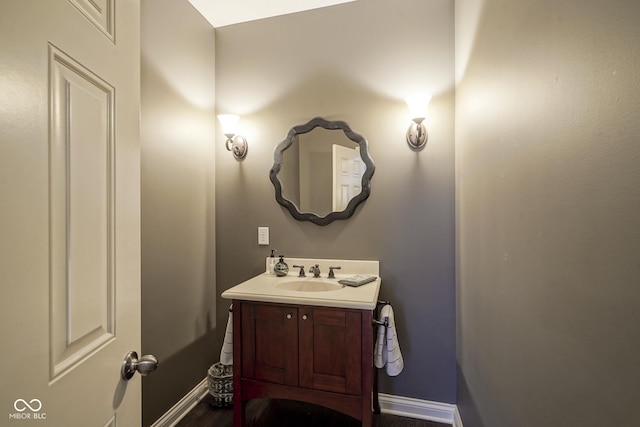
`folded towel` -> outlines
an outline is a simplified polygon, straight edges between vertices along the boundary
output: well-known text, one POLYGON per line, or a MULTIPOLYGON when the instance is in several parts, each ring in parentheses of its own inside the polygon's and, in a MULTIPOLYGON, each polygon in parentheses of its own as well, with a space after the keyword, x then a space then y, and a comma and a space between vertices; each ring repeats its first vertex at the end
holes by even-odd
POLYGON ((356 275, 348 277, 337 281, 338 283, 349 286, 355 287, 375 281, 377 278, 376 276, 360 275, 356 275))
POLYGON ((220 362, 224 365, 233 365, 233 320, 232 313, 230 310, 226 328, 224 340, 221 351, 220 356, 220 362))
POLYGON ((386 371, 389 376, 396 376, 400 374, 404 367, 403 358, 400 349, 396 331, 393 310, 391 306, 387 304, 381 309, 379 321, 383 322, 387 321, 387 326, 383 325, 379 325, 374 354, 374 365, 378 368, 386 367, 386 371))

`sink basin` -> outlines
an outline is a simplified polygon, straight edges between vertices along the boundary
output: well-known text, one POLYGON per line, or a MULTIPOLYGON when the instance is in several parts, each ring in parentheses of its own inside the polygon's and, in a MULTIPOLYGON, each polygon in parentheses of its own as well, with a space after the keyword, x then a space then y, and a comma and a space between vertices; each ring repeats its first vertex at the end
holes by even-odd
POLYGON ((321 281, 305 280, 300 280, 296 281, 290 281, 277 284, 276 287, 277 288, 285 290, 303 292, 323 292, 339 290, 344 288, 344 286, 336 282, 321 281))

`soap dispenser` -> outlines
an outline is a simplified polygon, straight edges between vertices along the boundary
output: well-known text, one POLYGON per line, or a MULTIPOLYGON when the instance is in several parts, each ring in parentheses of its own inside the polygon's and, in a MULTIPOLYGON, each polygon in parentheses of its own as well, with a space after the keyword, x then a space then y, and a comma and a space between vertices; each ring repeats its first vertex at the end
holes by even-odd
POLYGON ((273 275, 275 274, 274 270, 276 263, 275 253, 275 249, 271 249, 271 254, 268 261, 268 273, 269 275, 273 275))
POLYGON ((283 257, 285 256, 281 255, 279 257, 279 261, 274 267, 274 271, 277 276, 282 277, 287 275, 289 270, 288 264, 284 261, 283 257))

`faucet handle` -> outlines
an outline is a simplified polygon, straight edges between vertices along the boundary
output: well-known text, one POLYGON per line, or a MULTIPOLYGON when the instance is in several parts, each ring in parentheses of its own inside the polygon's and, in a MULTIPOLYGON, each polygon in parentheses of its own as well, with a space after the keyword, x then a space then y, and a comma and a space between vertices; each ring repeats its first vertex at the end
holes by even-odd
POLYGON ((295 268, 299 268, 300 269, 298 277, 306 277, 304 269, 305 267, 302 265, 294 265, 291 267, 295 268))
POLYGON ((330 265, 329 269, 328 278, 330 279, 334 279, 335 277, 334 270, 340 270, 341 268, 340 266, 336 266, 332 267, 330 265))

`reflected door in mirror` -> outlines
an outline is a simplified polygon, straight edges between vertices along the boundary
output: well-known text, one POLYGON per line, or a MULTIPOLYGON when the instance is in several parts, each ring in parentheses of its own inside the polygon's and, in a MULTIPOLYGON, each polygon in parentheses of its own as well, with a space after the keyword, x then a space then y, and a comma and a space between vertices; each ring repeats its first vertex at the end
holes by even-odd
POLYGON ((341 211, 345 209, 351 199, 361 192, 361 184, 363 169, 363 165, 360 155, 359 147, 350 148, 334 144, 332 147, 332 167, 333 171, 332 196, 332 211, 341 211))

